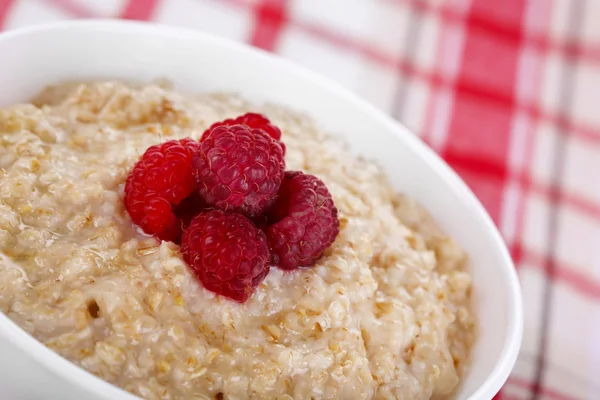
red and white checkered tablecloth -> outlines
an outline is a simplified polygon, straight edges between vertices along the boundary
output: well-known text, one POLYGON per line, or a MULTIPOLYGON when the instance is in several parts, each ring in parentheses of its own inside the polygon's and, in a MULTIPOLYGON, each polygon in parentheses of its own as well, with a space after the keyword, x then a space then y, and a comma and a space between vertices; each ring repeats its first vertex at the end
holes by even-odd
POLYGON ((525 298, 525 333, 522 351, 513 374, 499 396, 504 400, 536 399, 557 400, 600 399, 600 381, 594 379, 600 366, 600 0, 0 0, 0 27, 4 30, 48 21, 84 17, 116 17, 156 21, 206 31, 273 51, 342 83, 410 127, 449 162, 479 196, 503 234, 518 267, 525 298))

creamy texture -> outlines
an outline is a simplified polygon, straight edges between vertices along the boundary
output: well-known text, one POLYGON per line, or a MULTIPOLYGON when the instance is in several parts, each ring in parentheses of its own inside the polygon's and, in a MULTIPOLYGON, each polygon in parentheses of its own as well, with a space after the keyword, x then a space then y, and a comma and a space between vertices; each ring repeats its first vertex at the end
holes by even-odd
POLYGON ((160 84, 135 88, 116 81, 50 88, 32 103, 0 110, 0 310, 50 348, 99 377, 147 399, 442 399, 453 392, 467 363, 475 329, 470 304, 471 281, 463 251, 437 228, 425 211, 409 199, 394 193, 377 166, 351 155, 338 140, 327 135, 310 119, 273 105, 254 106, 232 95, 219 94, 185 97, 160 84), (274 268, 249 301, 242 306, 203 289, 191 274, 174 243, 160 243, 138 231, 123 208, 123 187, 128 171, 148 146, 170 139, 188 137, 199 138, 205 128, 215 122, 247 111, 263 112, 282 129, 288 169, 310 172, 324 179, 340 211, 341 231, 336 241, 314 268, 287 273, 274 268))

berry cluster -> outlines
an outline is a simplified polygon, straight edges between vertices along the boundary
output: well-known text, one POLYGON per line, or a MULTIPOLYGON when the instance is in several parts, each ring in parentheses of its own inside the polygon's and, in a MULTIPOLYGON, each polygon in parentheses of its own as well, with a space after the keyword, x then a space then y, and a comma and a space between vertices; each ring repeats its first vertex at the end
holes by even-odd
POLYGON ((148 148, 128 176, 125 188, 125 206, 134 223, 138 224, 144 231, 161 239, 180 243, 183 257, 207 289, 240 302, 246 301, 266 276, 271 264, 287 270, 311 266, 334 241, 339 231, 337 209, 325 184, 315 176, 296 171, 285 171, 285 147, 280 140, 282 131, 262 115, 247 113, 237 118, 215 123, 205 131, 199 142, 189 139, 173 140, 148 148))

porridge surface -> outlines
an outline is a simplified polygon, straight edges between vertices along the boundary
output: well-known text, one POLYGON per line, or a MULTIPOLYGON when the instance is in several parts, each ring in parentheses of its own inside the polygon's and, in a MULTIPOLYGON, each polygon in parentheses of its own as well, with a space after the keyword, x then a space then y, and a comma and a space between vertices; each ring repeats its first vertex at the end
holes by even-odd
POLYGON ((438 229, 425 211, 408 199, 393 192, 379 168, 346 152, 343 144, 323 133, 310 119, 272 105, 257 106, 225 93, 186 97, 158 84, 135 88, 115 81, 49 88, 32 103, 0 110, 0 310, 48 347, 96 375, 141 397, 154 399, 423 399, 447 397, 455 388, 469 360, 469 349, 474 339, 474 317, 470 310, 471 279, 465 268, 466 254, 438 229), (283 130, 288 170, 302 170, 319 176, 327 185, 340 212, 340 236, 314 268, 286 274, 274 267, 249 302, 242 305, 208 292, 192 277, 175 244, 157 241, 137 231, 123 207, 123 186, 129 170, 148 146, 170 139, 188 137, 198 138, 210 124, 248 111, 262 112, 283 130))

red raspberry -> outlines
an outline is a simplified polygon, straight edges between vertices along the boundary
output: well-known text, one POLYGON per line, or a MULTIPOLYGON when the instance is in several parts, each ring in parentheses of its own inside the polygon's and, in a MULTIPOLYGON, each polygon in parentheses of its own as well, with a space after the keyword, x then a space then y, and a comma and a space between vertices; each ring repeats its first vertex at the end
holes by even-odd
POLYGON ((283 269, 294 269, 301 266, 311 266, 334 241, 339 231, 338 211, 326 186, 319 178, 301 172, 286 172, 280 188, 279 197, 269 213, 269 219, 272 223, 267 230, 267 235, 272 255, 272 262, 283 269))
POLYGON ((199 143, 191 139, 170 140, 164 143, 152 146, 147 149, 128 176, 125 188, 125 206, 134 223, 138 224, 146 233, 156 235, 159 239, 177 241, 181 234, 182 225, 180 215, 199 205, 192 200, 182 203, 196 188, 191 166, 192 155, 200 149, 199 143))
POLYGON ((228 119, 214 124, 202 135, 201 142, 207 136, 211 130, 218 126, 230 126, 238 124, 242 124, 254 129, 262 129, 271 137, 277 141, 282 147, 283 153, 285 156, 285 145, 280 141, 281 137, 281 130, 276 126, 272 124, 268 118, 261 114, 253 113, 247 113, 234 119, 228 119))
POLYGON ((200 144, 200 151, 194 156, 193 167, 199 193, 209 205, 227 211, 239 212, 251 218, 259 215, 272 205, 276 198, 284 173, 285 165, 281 148, 277 142, 260 129, 252 129, 244 125, 234 125, 230 126, 216 126, 200 144))
POLYGON ((254 226, 250 220, 240 214, 228 213, 219 210, 205 211, 193 218, 189 226, 183 233, 181 251, 185 259, 197 275, 205 288, 211 291, 242 303, 246 301, 269 272, 269 253, 265 234, 254 226))

